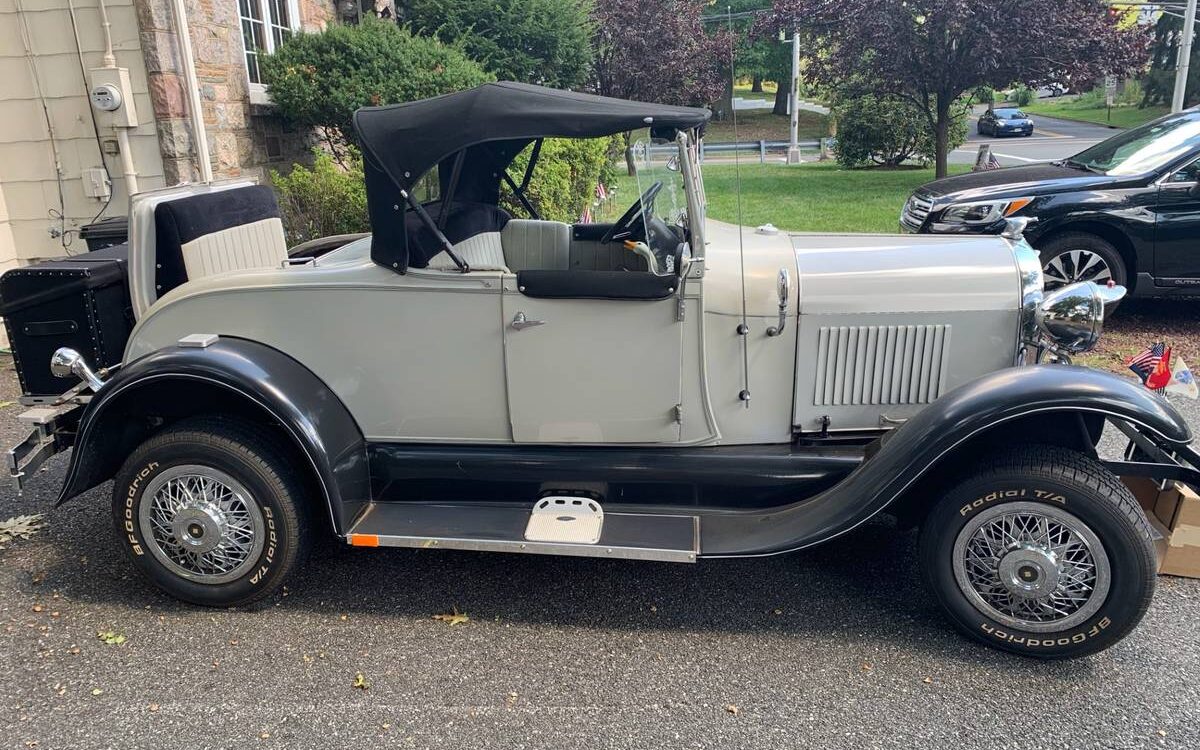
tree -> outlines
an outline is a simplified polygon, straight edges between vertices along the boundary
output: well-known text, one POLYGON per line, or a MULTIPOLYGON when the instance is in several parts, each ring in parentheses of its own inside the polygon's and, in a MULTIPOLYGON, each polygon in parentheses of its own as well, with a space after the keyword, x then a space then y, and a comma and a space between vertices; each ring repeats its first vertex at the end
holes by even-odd
POLYGON ((434 37, 461 50, 498 78, 570 89, 586 82, 591 67, 591 0, 410 0, 406 10, 407 21, 414 33, 434 37))
POLYGON ((1050 82, 1089 83, 1106 74, 1123 75, 1142 67, 1147 57, 1147 35, 1138 28, 1120 28, 1103 0, 1027 0, 1011 3, 981 3, 976 0, 775 0, 772 19, 777 29, 802 29, 819 52, 811 58, 803 74, 809 80, 843 88, 848 77, 866 87, 849 93, 889 94, 911 100, 921 109, 935 135, 937 176, 945 176, 954 106, 964 94, 984 84, 1000 89, 1016 81, 1034 87, 1050 82))
POLYGON ((273 102, 282 116, 299 126, 315 128, 340 162, 345 162, 345 144, 355 142, 351 119, 357 108, 412 101, 464 89, 489 81, 491 77, 461 52, 431 39, 418 37, 388 21, 366 19, 358 26, 331 25, 320 33, 295 34, 259 64, 273 102))
MULTIPOLYGON (((1144 91, 1142 106, 1153 105, 1168 105, 1172 103, 1183 21, 1181 17, 1163 13, 1155 25, 1154 36, 1150 54, 1150 69, 1144 81, 1144 91)), ((1184 106, 1196 101, 1200 86, 1200 44, 1193 44, 1185 89, 1184 106)))
POLYGON ((596 88, 602 95, 676 105, 708 105, 720 98, 729 72, 729 39, 725 33, 706 34, 700 17, 710 0, 603 0, 593 8, 596 88))

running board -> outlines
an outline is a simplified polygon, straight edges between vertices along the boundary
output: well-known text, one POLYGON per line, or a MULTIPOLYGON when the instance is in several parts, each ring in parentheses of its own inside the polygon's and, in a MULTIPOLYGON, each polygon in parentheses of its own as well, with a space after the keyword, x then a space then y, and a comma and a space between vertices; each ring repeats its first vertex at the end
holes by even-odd
POLYGON ((593 544, 557 541, 534 541, 526 538, 530 528, 531 506, 503 506, 463 503, 374 503, 365 510, 347 535, 347 542, 353 546, 427 548, 612 558, 695 563, 699 548, 699 517, 691 515, 658 515, 605 512, 598 542, 593 544))

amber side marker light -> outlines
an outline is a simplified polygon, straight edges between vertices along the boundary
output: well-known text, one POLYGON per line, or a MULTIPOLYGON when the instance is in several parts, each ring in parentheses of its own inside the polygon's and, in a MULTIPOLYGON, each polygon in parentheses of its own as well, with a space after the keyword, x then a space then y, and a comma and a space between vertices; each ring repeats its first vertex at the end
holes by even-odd
POLYGON ((1017 198, 1010 202, 1004 212, 1004 216, 1010 216, 1023 208, 1033 201, 1033 197, 1027 197, 1025 198, 1017 198))
POLYGON ((378 535, 370 534, 350 534, 349 539, 350 545, 364 547, 379 547, 379 539, 378 535))

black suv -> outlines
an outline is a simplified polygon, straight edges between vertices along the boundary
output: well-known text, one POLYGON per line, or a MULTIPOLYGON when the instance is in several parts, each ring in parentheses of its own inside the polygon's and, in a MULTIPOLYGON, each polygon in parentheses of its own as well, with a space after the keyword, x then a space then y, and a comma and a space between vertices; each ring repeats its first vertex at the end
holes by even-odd
POLYGON ((1048 289, 1078 281, 1117 282, 1139 296, 1200 294, 1200 106, 1121 133, 1063 161, 976 172, 936 180, 915 190, 905 205, 899 218, 903 231, 927 233, 999 233, 1009 217, 1030 217, 1025 236, 1041 254, 1048 289))

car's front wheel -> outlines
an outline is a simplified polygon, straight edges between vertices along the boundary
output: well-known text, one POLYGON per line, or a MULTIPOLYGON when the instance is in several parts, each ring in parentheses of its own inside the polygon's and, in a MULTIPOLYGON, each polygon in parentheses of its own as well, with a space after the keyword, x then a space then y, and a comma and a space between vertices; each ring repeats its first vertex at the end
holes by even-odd
POLYGON ((1107 648, 1129 633, 1141 619, 1151 601, 1155 579, 1155 555, 1148 522, 1128 489, 1098 462, 1078 452, 1051 446, 1031 446, 1000 455, 978 466, 943 498, 923 523, 919 546, 925 578, 953 624, 966 635, 994 647, 1028 656, 1051 659, 1079 657, 1107 648))
POLYGON ((307 503, 302 485, 288 465, 286 448, 270 433, 243 422, 221 419, 187 420, 147 440, 132 453, 114 479, 113 514, 117 531, 136 568, 155 585, 181 600, 207 606, 235 606, 248 604, 271 594, 282 585, 302 556, 308 542, 307 503))
POLYGON ((1045 289, 1050 290, 1076 282, 1091 281, 1103 286, 1110 281, 1118 285, 1127 286, 1127 270, 1121 254, 1113 244, 1097 235, 1081 232, 1067 232, 1055 236, 1040 245, 1038 249, 1043 267, 1045 289))

